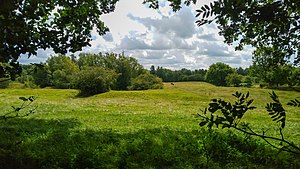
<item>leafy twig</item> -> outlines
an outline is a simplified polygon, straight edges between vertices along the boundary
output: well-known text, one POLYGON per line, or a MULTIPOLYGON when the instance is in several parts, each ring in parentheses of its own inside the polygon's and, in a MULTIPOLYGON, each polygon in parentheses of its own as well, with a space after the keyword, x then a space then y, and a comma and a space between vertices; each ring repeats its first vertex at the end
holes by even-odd
MULTIPOLYGON (((267 104, 266 109, 271 117, 272 120, 282 124, 279 127, 280 138, 265 135, 265 131, 261 134, 257 133, 250 128, 249 124, 239 124, 244 115, 248 110, 252 110, 256 108, 256 107, 250 105, 253 103, 253 99, 249 99, 249 91, 246 95, 238 92, 232 95, 238 100, 233 103, 228 102, 221 99, 213 99, 211 103, 209 103, 209 107, 204 109, 203 114, 198 114, 202 120, 199 125, 202 126, 207 126, 210 130, 214 126, 224 128, 233 128, 246 134, 253 136, 259 137, 265 141, 268 144, 275 148, 281 150, 279 151, 284 151, 295 154, 300 154, 300 147, 289 141, 285 140, 283 132, 282 132, 285 127, 286 115, 285 109, 283 107, 274 91, 270 95, 273 102, 267 104), (286 145, 279 147, 271 143, 269 140, 279 141, 281 145, 283 143, 286 145), (221 112, 220 114, 216 115, 216 112, 221 112)), ((289 105, 298 106, 299 102, 298 100, 294 100, 289 103, 289 105)))
POLYGON ((20 112, 30 107, 33 102, 36 98, 35 96, 31 96, 27 98, 23 97, 19 97, 19 99, 23 101, 21 105, 17 107, 13 106, 12 107, 13 110, 5 114, 0 116, 0 120, 6 120, 14 118, 19 118, 27 116, 34 113, 37 108, 37 106, 34 107, 28 110, 28 112, 24 113, 20 112))

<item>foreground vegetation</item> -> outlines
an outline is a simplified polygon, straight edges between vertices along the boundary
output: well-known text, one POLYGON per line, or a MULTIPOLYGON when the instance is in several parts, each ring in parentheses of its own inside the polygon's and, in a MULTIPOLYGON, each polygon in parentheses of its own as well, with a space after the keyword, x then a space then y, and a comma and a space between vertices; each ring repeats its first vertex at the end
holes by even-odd
MULTIPOLYGON (((165 84, 164 89, 158 90, 136 91, 112 91, 86 98, 78 97, 78 90, 40 89, 2 89, 0 101, 2 112, 6 112, 10 109, 9 105, 19 105, 18 97, 34 95, 38 97, 34 104, 38 106, 36 113, 25 118, 12 119, 0 122, 0 166, 7 168, 298 168, 300 164, 299 157, 285 153, 281 153, 267 145, 262 141, 228 130, 217 130, 210 132, 198 126, 199 121, 196 114, 201 112, 208 104, 212 98, 222 98, 228 100, 232 100, 231 94, 237 90, 243 92, 250 91, 250 97, 255 99, 254 104, 258 108, 244 116, 246 121, 250 122, 254 129, 258 131, 269 129, 267 133, 274 134, 276 124, 271 121, 264 109, 266 102, 270 101, 267 93, 272 90, 252 88, 230 88, 218 87, 205 83, 190 82, 186 83, 165 84)), ((287 124, 284 132, 287 138, 299 146, 300 117, 297 108, 287 107, 287 124)), ((291 97, 296 98, 300 93, 288 91, 276 91, 282 103, 287 103, 291 97)))

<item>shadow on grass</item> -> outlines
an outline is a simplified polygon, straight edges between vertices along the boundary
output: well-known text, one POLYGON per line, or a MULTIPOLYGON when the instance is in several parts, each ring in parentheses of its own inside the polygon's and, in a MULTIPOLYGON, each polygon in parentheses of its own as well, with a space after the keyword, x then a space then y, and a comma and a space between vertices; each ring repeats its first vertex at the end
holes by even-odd
POLYGON ((250 138, 239 136, 229 132, 212 132, 210 133, 206 130, 187 132, 167 128, 147 129, 142 129, 136 132, 128 133, 122 133, 112 130, 99 131, 89 130, 79 130, 78 128, 81 124, 75 119, 54 120, 30 119, 13 119, 9 121, 0 121, 0 166, 3 168, 28 168, 32 169, 37 168, 240 168, 299 168, 299 159, 293 158, 286 154, 277 154, 277 152, 265 146, 256 140, 250 138))
POLYGON ((298 87, 281 86, 277 87, 269 87, 268 89, 276 90, 285 91, 289 91, 300 92, 300 87, 296 86, 298 87))

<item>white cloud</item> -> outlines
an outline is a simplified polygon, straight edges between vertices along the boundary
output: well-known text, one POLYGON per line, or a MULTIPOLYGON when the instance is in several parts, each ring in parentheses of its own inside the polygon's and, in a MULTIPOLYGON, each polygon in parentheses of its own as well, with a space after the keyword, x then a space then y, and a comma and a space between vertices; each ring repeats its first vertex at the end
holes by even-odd
POLYGON ((113 37, 111 33, 110 32, 106 33, 103 37, 103 39, 107 41, 108 42, 113 42, 113 37))
MULTIPOLYGON (((190 68, 192 69, 207 68, 212 64, 218 62, 223 62, 235 67, 248 67, 251 63, 251 56, 252 48, 248 47, 244 50, 240 52, 236 52, 232 46, 228 46, 223 43, 224 38, 219 36, 216 24, 205 25, 200 28, 196 26, 195 10, 205 3, 211 2, 213 0, 200 1, 195 5, 188 7, 184 7, 179 11, 174 13, 166 1, 160 1, 161 8, 159 10, 149 9, 146 5, 142 4, 143 0, 121 0, 116 7, 115 12, 100 17, 109 28, 110 32, 103 36, 98 36, 95 30, 92 33, 92 39, 91 46, 83 48, 83 52, 93 53, 106 52, 111 52, 120 53, 124 51, 126 55, 134 57, 138 59, 139 63, 148 68, 152 65, 173 69, 190 68)), ((32 57, 29 61, 23 57, 19 60, 23 63, 44 61, 52 54, 51 50, 39 51, 37 57, 32 57)))
POLYGON ((20 56, 19 62, 23 64, 36 63, 45 62, 45 60, 49 59, 47 58, 54 54, 53 50, 49 49, 43 50, 44 49, 40 49, 37 51, 37 55, 33 55, 28 58, 28 54, 24 54, 20 56))

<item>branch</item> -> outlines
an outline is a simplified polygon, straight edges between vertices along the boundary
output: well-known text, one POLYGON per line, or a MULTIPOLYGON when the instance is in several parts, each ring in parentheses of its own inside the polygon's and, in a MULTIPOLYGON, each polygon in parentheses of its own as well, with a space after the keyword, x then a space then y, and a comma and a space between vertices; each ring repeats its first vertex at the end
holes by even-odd
MULTIPOLYGON (((265 135, 265 131, 261 134, 256 133, 255 131, 250 128, 248 124, 244 125, 243 124, 239 125, 239 124, 245 113, 249 110, 255 109, 257 107, 251 106, 253 99, 248 99, 249 95, 249 91, 246 95, 239 92, 234 93, 233 95, 238 100, 233 103, 228 102, 221 99, 212 99, 212 103, 209 103, 209 107, 204 109, 203 114, 205 115, 197 114, 202 118, 202 122, 199 123, 200 126, 204 126, 206 125, 210 130, 214 125, 218 128, 220 126, 223 128, 233 128, 244 133, 249 135, 258 137, 264 140, 268 144, 277 149, 291 153, 300 154, 300 148, 292 142, 285 140, 284 135, 282 131, 285 126, 286 114, 285 110, 279 100, 278 96, 277 96, 274 91, 270 95, 273 102, 267 104, 266 109, 272 120, 281 123, 279 128, 280 138, 276 137, 270 136, 265 135), (280 144, 284 143, 285 145, 279 147, 268 140, 273 140, 281 143, 280 144), (215 112, 220 112, 221 114, 216 115, 215 112)), ((300 101, 296 99, 291 101, 288 105, 296 106, 300 107, 300 101)))
POLYGON ((33 102, 36 98, 37 97, 31 96, 27 98, 23 97, 18 98, 24 102, 20 105, 22 106, 16 107, 12 106, 13 110, 5 114, 0 116, 0 120, 6 120, 16 118, 21 118, 26 116, 30 116, 29 115, 34 113, 34 112, 37 108, 37 106, 36 106, 31 109, 27 111, 29 112, 22 114, 20 114, 20 111, 25 109, 29 107, 33 102), (15 115, 12 114, 16 113, 15 114, 15 115))
MULTIPOLYGON (((277 149, 285 151, 296 154, 300 154, 300 148, 294 144, 290 142, 285 140, 284 138, 283 140, 283 135, 282 138, 280 138, 269 136, 258 134, 251 129, 252 128, 247 127, 250 131, 250 132, 241 128, 234 126, 230 126, 233 128, 237 130, 247 134, 249 135, 256 136, 261 138, 268 143, 268 144, 277 149), (278 141, 286 143, 288 146, 292 147, 297 150, 299 151, 295 151, 288 149, 290 150, 283 149, 276 146, 269 142, 267 139, 275 140, 278 141)), ((282 133, 280 134, 282 135, 282 133)))

